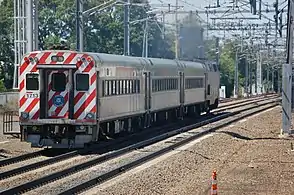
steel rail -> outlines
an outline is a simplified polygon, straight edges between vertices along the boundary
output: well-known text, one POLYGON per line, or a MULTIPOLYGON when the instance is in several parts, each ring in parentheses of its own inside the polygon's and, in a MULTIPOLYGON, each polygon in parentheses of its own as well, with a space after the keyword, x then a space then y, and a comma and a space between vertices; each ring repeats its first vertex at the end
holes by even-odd
POLYGON ((28 191, 41 186, 52 181, 56 181, 57 180, 73 174, 77 172, 81 171, 98 164, 114 158, 133 150, 139 148, 144 147, 157 142, 189 130, 192 128, 197 128, 210 123, 227 118, 248 110, 272 103, 280 101, 279 99, 274 101, 268 101, 265 103, 257 105, 244 109, 230 113, 227 113, 201 122, 171 131, 166 133, 132 145, 126 147, 113 152, 108 153, 91 160, 74 166, 61 171, 43 177, 11 188, 1 192, 0 194, 15 193, 19 193, 28 191))

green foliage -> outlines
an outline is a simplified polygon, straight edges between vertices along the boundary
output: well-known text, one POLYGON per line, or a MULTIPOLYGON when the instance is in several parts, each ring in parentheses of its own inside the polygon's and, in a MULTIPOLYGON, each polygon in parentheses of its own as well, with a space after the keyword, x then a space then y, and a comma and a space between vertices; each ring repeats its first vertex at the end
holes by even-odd
MULTIPOLYGON (((236 54, 236 47, 237 40, 225 40, 223 45, 221 46, 220 47, 220 84, 226 86, 226 97, 228 97, 232 96, 234 88, 234 82, 236 54)), ((215 38, 209 40, 206 40, 205 44, 206 52, 206 57, 210 60, 214 60, 216 59, 215 48, 216 42, 215 38)), ((245 59, 238 60, 239 74, 239 89, 241 89, 241 86, 244 86, 244 81, 245 81, 244 77, 245 73, 245 63, 246 63, 245 59)), ((240 57, 239 55, 238 58, 240 57)))
POLYGON ((220 59, 220 63, 221 79, 220 78, 221 85, 225 85, 227 90, 226 91, 226 95, 227 97, 231 96, 234 88, 234 69, 235 63, 233 45, 230 43, 232 42, 226 42, 221 51, 220 59))
MULTIPOLYGON (((123 21, 124 17, 123 6, 120 5, 107 9, 84 18, 84 51, 117 54, 123 54, 124 36, 124 26, 123 21)), ((68 44, 71 49, 75 49, 76 45, 75 28, 75 0, 57 0, 53 1, 45 0, 40 0, 40 28, 40 43, 42 43, 41 48, 47 48, 53 44, 59 43, 61 39, 67 40, 68 44)), ((162 39, 161 32, 157 25, 154 21, 150 21, 148 25, 149 27, 149 56, 156 57, 173 58, 174 56, 169 39, 166 40, 162 39)), ((144 23, 141 22, 130 25, 130 52, 132 56, 141 56, 142 54, 143 35, 144 29, 144 23)), ((130 15, 131 21, 143 19, 147 17, 146 11, 151 10, 148 5, 144 7, 134 6, 131 7, 130 15)), ((84 5, 84 10, 87 10, 104 2, 98 0, 86 1, 84 5)), ((155 15, 150 17, 156 20, 155 15)))
MULTIPOLYGON (((76 39, 75 0, 39 0, 39 46, 41 50, 48 49, 53 45, 60 43, 61 40, 66 40, 71 50, 75 50, 76 46, 76 39)), ((94 14, 88 17, 84 18, 84 51, 118 54, 123 54, 124 31, 123 20, 124 16, 123 9, 121 5, 94 14)), ((0 6, 0 39, 0 66, 0 91, 12 87, 14 66, 13 37, 14 33, 13 26, 13 0, 3 0, 0 6), (4 80, 4 89, 1 83, 4 80)), ((156 24, 156 19, 155 15, 151 15, 152 21, 149 21, 149 49, 148 53, 150 57, 174 58, 174 53, 172 49, 173 44, 170 36, 165 36, 164 40, 158 25, 162 28, 161 24, 156 24)), ((145 23, 140 22, 135 24, 130 24, 130 46, 131 56, 142 56, 143 35, 145 23)), ((143 19, 147 17, 146 13, 150 8, 147 4, 145 7, 139 6, 132 6, 130 10, 130 15, 131 21, 143 19)), ((84 5, 84 10, 87 10, 105 2, 101 0, 87 0, 84 5)), ((137 0, 138 3, 146 1, 141 0, 137 0)))
POLYGON ((13 12, 13 1, 9 0, 3 0, 1 4, 0 5, 0 30, 1 28, 0 35, 0 81, 0 92, 12 87, 12 83, 14 63, 13 46, 13 18, 12 20, 13 12))

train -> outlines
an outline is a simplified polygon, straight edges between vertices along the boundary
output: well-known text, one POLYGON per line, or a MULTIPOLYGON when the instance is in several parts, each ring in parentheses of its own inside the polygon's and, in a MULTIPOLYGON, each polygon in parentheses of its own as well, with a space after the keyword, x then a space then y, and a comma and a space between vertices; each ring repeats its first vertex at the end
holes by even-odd
POLYGON ((219 70, 216 64, 208 61, 185 61, 173 59, 148 58, 117 55, 103 53, 81 52, 66 50, 56 49, 52 50, 34 51, 24 55, 19 68, 19 109, 21 136, 21 140, 30 143, 31 147, 74 148, 82 148, 89 144, 98 142, 114 136, 133 132, 139 129, 143 130, 158 124, 162 124, 176 120, 182 120, 188 116, 197 116, 204 112, 208 113, 218 107, 219 97, 220 75, 219 70))

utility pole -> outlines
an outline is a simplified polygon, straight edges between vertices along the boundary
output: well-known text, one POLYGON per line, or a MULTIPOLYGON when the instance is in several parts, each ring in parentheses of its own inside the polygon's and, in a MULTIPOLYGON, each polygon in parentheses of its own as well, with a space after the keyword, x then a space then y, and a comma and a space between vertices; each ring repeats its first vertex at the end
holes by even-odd
POLYGON ((84 42, 83 29, 84 25, 83 16, 83 10, 84 0, 79 0, 79 11, 80 9, 79 14, 80 14, 79 21, 79 39, 80 47, 79 51, 81 52, 84 51, 84 42))
POLYGON ((124 54, 125 56, 129 56, 130 54, 130 40, 129 23, 129 14, 130 4, 130 0, 125 0, 124 11, 124 54))
POLYGON ((239 89, 238 74, 238 62, 239 64, 238 55, 238 49, 236 50, 235 59, 235 68, 234 83, 234 97, 237 98, 238 98, 239 93, 239 89))
POLYGON ((179 32, 178 19, 178 0, 176 0, 176 6, 175 17, 175 21, 176 25, 175 23, 176 28, 175 33, 175 58, 178 59, 179 59, 179 34, 178 30, 179 32))
POLYGON ((35 50, 39 50, 39 43, 38 39, 39 35, 38 34, 39 30, 38 26, 39 28, 38 23, 39 23, 38 20, 38 1, 40 0, 34 0, 34 14, 33 12, 34 22, 33 26, 34 28, 34 38, 33 36, 34 44, 33 49, 35 50))
POLYGON ((165 38, 165 14, 166 13, 162 12, 162 36, 164 40, 165 38))
MULTIPOLYGON (((254 74, 255 78, 254 82, 255 90, 254 88, 255 94, 256 96, 258 94, 257 90, 258 92, 258 87, 257 82, 258 84, 257 77, 257 70, 255 70, 254 74)), ((258 59, 257 57, 256 65, 256 69, 257 69, 258 63, 258 59)))
POLYGON ((291 110, 292 106, 291 98, 292 100, 292 74, 293 42, 293 24, 294 8, 294 4, 293 0, 288 0, 288 8, 287 29, 287 58, 286 62, 283 66, 283 73, 282 94, 282 114, 283 124, 282 128, 283 128, 281 133, 285 135, 286 134, 292 134, 293 130, 290 130, 291 126, 292 116, 291 110))
POLYGON ((251 59, 252 59, 251 57, 248 61, 248 70, 249 76, 248 74, 249 81, 248 79, 249 85, 249 96, 253 95, 252 94, 252 74, 251 59))
POLYGON ((219 48, 220 50, 219 45, 219 37, 216 37, 216 64, 219 69, 219 59, 220 57, 219 48))
POLYGON ((26 34, 27 44, 26 53, 29 52, 33 51, 33 0, 26 0, 26 34))
POLYGON ((248 75, 249 77, 248 72, 248 61, 246 58, 245 63, 245 91, 247 98, 248 96, 248 75))
POLYGON ((148 15, 147 18, 145 22, 144 32, 143 37, 143 44, 142 53, 142 57, 143 57, 147 58, 148 56, 148 15))
POLYGON ((260 51, 258 51, 257 54, 257 67, 256 72, 257 76, 256 77, 258 89, 257 87, 257 94, 262 94, 262 67, 261 69, 262 61, 262 57, 260 51))
POLYGON ((270 83, 269 74, 269 64, 267 61, 267 72, 266 70, 267 77, 266 81, 267 81, 266 89, 266 93, 269 93, 269 81, 270 83))
POLYGON ((272 68, 272 77, 271 75, 272 79, 271 90, 273 93, 274 89, 274 83, 275 83, 274 79, 275 81, 274 76, 274 68, 272 68))
POLYGON ((83 29, 82 16, 82 11, 83 3, 82 1, 84 0, 76 0, 76 49, 77 51, 81 51, 83 50, 82 47, 83 41, 81 37, 83 36, 83 31, 82 27, 83 29))

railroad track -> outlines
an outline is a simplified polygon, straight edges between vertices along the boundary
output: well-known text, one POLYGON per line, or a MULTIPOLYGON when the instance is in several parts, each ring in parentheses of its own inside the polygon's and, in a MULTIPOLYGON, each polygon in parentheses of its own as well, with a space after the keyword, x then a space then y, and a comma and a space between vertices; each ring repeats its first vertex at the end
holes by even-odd
MULTIPOLYGON (((189 125, 183 128, 180 128, 169 132, 135 144, 126 147, 119 150, 114 151, 89 160, 86 159, 85 161, 77 165, 71 166, 70 167, 42 177, 13 187, 7 190, 1 192, 1 194, 6 194, 24 192, 31 190, 35 188, 54 181, 59 180, 67 176, 71 176, 76 173, 80 173, 80 171, 88 169, 91 167, 96 166, 102 163, 118 157, 136 149, 141 148, 168 138, 177 134, 187 131, 192 128, 199 127, 212 122, 230 117, 231 116, 239 114, 244 111, 244 109, 241 111, 235 111, 231 113, 221 114, 217 116, 203 121, 193 125, 189 125)), ((256 103, 260 105, 256 105, 252 106, 246 109, 248 110, 259 107, 265 105, 271 102, 276 102, 276 100, 272 100, 273 97, 267 99, 266 103, 256 103)), ((100 175, 98 179, 105 180, 110 177, 107 177, 112 174, 117 173, 117 168, 116 171, 112 170, 112 172, 105 175, 100 175)), ((135 162, 130 165, 123 165, 126 167, 120 167, 123 169, 128 169, 136 165, 135 162)), ((78 185, 74 187, 73 186, 72 190, 80 189, 84 188, 78 185)), ((239 104, 239 108, 240 106, 244 107, 245 103, 239 104)), ((34 165, 27 165, 29 166, 34 169, 34 165)), ((70 193, 73 191, 65 191, 65 193, 70 193)), ((254 103, 251 102, 246 104, 248 105, 254 103)), ((146 160, 149 158, 145 157, 143 158, 146 160)), ((94 181, 89 180, 91 184, 94 181)), ((59 157, 61 161, 63 157, 59 157)), ((43 167, 47 163, 43 163, 43 167)), ((238 106, 234 106, 234 110, 235 108, 238 106)), ((63 154, 69 156, 69 154, 63 154)), ((14 174, 18 172, 14 171, 14 174)), ((83 184, 84 187, 87 184, 83 184)), ((257 101, 261 102, 261 100, 257 101)), ((51 160, 52 162, 55 160, 51 160)))
POLYGON ((243 103, 252 101, 260 99, 262 100, 263 98, 278 97, 278 95, 276 94, 262 94, 264 95, 260 95, 248 98, 234 99, 236 100, 232 99, 227 101, 220 101, 220 106, 219 104, 218 109, 221 108, 226 107, 232 105, 237 105, 243 103))
MULTIPOLYGON (((146 138, 164 133, 163 129, 175 128, 177 125, 179 129, 182 125, 186 125, 193 122, 193 123, 198 122, 193 119, 192 122, 188 118, 188 120, 183 121, 178 124, 174 123, 168 125, 157 127, 151 129, 147 129, 143 132, 135 133, 128 136, 122 137, 109 142, 102 142, 97 145, 88 149, 84 150, 77 150, 68 152, 64 154, 59 155, 55 157, 40 161, 36 159, 34 163, 30 163, 27 165, 22 165, 19 167, 12 167, 12 169, 4 172, 0 172, 0 180, 20 174, 26 172, 30 171, 46 166, 54 164, 61 161, 76 157, 81 154, 85 154, 91 150, 98 151, 104 150, 104 152, 111 150, 111 146, 119 146, 115 148, 126 147, 122 145, 120 146, 118 145, 131 139, 135 141, 142 141, 137 139, 137 137, 141 137, 146 138)), ((0 167, 6 166, 11 164, 16 163, 30 159, 39 157, 45 154, 43 150, 36 152, 0 161, 0 167)), ((251 103, 256 103, 264 100, 265 96, 256 98, 248 99, 241 101, 236 102, 238 103, 232 104, 224 105, 213 111, 213 113, 219 113, 227 110, 228 109, 238 108, 238 107, 247 105, 251 103)), ((215 116, 211 114, 196 120, 203 120, 208 119, 215 116)), ((266 97, 269 99, 276 98, 278 95, 271 95, 266 97)), ((46 150, 48 154, 51 150, 46 150)))
POLYGON ((254 95, 250 97, 245 97, 231 98, 227 98, 220 100, 220 103, 225 103, 235 101, 251 99, 265 96, 270 95, 276 94, 274 93, 268 93, 266 94, 262 94, 254 95))
MULTIPOLYGON (((55 157, 40 161, 39 161, 18 167, 14 167, 10 170, 5 171, 0 173, 0 180, 24 173, 30 171, 46 166, 50 165, 72 158, 76 157, 82 154, 89 153, 90 150, 97 152, 104 153, 108 151, 117 149, 118 148, 122 148, 127 146, 126 141, 129 141, 129 145, 143 140, 142 138, 146 139, 147 138, 159 135, 168 131, 165 129, 177 128, 191 124, 198 123, 194 119, 193 121, 188 119, 177 124, 176 123, 150 129, 145 130, 145 131, 133 134, 123 137, 117 139, 109 142, 104 142, 100 143, 100 145, 82 150, 77 150, 68 152, 64 154, 59 155, 55 157), (114 145, 117 148, 113 148, 114 145), (128 140, 133 140, 131 142, 128 140)), ((245 106, 252 103, 257 103, 263 101, 263 99, 258 99, 254 98, 256 99, 239 102, 233 105, 231 103, 227 106, 222 106, 221 109, 217 109, 211 114, 198 119, 198 121, 204 120, 217 116, 214 114, 225 111, 229 109, 237 108, 241 106, 245 106)), ((2 163, 8 165, 14 162, 19 162, 15 160, 17 159, 25 160, 26 155, 6 160, 2 163)), ((40 151, 35 155, 30 154, 32 158, 34 156, 36 157, 40 155, 40 151)), ((269 96, 268 99, 272 99, 277 97, 276 95, 274 96, 269 96)))
MULTIPOLYGON (((102 183, 119 175, 127 171, 153 159, 177 148, 194 140, 210 133, 215 132, 219 129, 227 126, 233 123, 245 118, 266 110, 270 109, 279 105, 278 101, 274 101, 273 104, 268 105, 269 103, 262 104, 252 107, 244 109, 241 111, 236 111, 228 115, 234 116, 217 124, 212 125, 208 128, 201 131, 195 132, 195 134, 187 137, 168 146, 155 151, 148 155, 144 156, 126 164, 101 174, 97 176, 83 182, 82 183, 63 191, 58 194, 62 195, 75 194, 86 190, 98 184, 102 183), (260 107, 265 106, 259 109, 255 109, 260 107)), ((197 128, 197 126, 193 125, 184 128, 183 131, 187 129, 197 128)), ((216 119, 210 119, 212 123, 216 119)), ((219 118, 223 118, 222 116, 219 118)))

